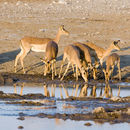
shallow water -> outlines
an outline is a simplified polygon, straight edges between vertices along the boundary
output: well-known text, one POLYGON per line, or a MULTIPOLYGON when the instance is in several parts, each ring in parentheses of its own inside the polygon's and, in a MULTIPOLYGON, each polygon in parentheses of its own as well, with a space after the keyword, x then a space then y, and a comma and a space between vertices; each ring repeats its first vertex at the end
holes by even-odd
POLYGON ((0 119, 0 126, 2 130, 17 130, 19 125, 24 127, 24 130, 53 130, 69 130, 67 129, 74 130, 86 130, 84 129, 91 130, 116 130, 114 129, 123 130, 121 129, 129 130, 130 126, 130 124, 126 123, 116 124, 110 125, 109 123, 99 124, 96 123, 92 121, 78 121, 66 120, 66 121, 59 119, 52 119, 42 118, 26 117, 25 120, 21 121, 22 120, 17 120, 15 116, 10 117, 6 116, 1 116, 0 119), (89 122, 93 125, 91 126, 85 126, 84 124, 88 122, 89 122), (7 124, 8 121, 8 126, 7 124))
POLYGON ((73 86, 69 85, 54 85, 56 84, 50 85, 44 85, 40 84, 34 85, 30 85, 22 83, 18 85, 14 84, 14 86, 0 86, 0 91, 2 91, 5 93, 15 93, 23 95, 23 94, 32 93, 40 93, 47 96, 49 96, 44 99, 40 100, 34 100, 32 101, 37 101, 42 103, 45 105, 41 106, 26 106, 10 104, 5 103, 9 101, 0 100, 0 120, 1 128, 2 130, 6 129, 15 130, 20 125, 24 126, 24 129, 27 130, 31 129, 32 130, 37 128, 41 130, 42 129, 63 129, 61 130, 67 129, 71 129, 76 130, 81 129, 90 129, 91 127, 91 130, 96 129, 106 129, 104 130, 110 129, 114 129, 118 128, 119 130, 123 129, 121 128, 126 129, 130 128, 130 126, 126 123, 111 125, 109 123, 101 124, 100 125, 95 123, 96 122, 91 121, 89 122, 93 125, 91 126, 84 126, 84 124, 89 121, 77 121, 67 120, 65 121, 57 119, 49 119, 45 118, 43 119, 35 117, 30 117, 32 116, 40 113, 51 114, 61 113, 62 114, 64 113, 69 114, 82 113, 87 113, 91 111, 95 108, 101 106, 109 108, 121 107, 119 108, 125 107, 125 105, 129 105, 130 107, 130 104, 124 103, 116 103, 110 104, 112 103, 107 103, 104 101, 95 100, 81 101, 80 100, 68 101, 61 100, 59 99, 64 99, 70 97, 70 96, 81 97, 98 97, 109 98, 115 96, 120 96, 122 97, 129 96, 130 91, 130 87, 128 83, 125 87, 125 83, 115 84, 117 85, 110 84, 104 85, 106 84, 98 84, 98 86, 92 85, 79 85, 77 84, 73 86), (20 121, 15 118, 19 117, 20 112, 22 112, 26 115, 24 121, 20 121), (9 125, 6 125, 6 122, 9 122, 9 125))

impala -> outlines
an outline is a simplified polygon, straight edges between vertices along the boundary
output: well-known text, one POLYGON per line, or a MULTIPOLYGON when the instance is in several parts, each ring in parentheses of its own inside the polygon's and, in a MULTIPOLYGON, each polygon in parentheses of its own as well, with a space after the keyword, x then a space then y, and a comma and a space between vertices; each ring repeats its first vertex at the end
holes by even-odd
POLYGON ((47 44, 51 41, 53 41, 57 43, 58 45, 61 35, 68 35, 69 33, 69 32, 65 30, 63 25, 61 26, 60 27, 56 36, 55 39, 47 38, 30 37, 25 37, 22 39, 21 40, 20 46, 21 50, 20 52, 16 57, 14 66, 15 70, 16 73, 16 68, 18 60, 20 59, 21 65, 23 69, 23 73, 25 73, 23 61, 26 55, 27 55, 30 50, 37 52, 45 52, 47 44))
MULTIPOLYGON (((78 69, 79 69, 83 78, 85 81, 85 82, 88 81, 87 76, 87 74, 85 70, 81 61, 82 59, 81 58, 80 51, 77 49, 78 48, 73 45, 70 45, 66 46, 64 50, 64 54, 61 67, 60 69, 59 78, 61 77, 61 73, 63 66, 63 64, 67 58, 68 62, 68 64, 66 69, 61 79, 62 81, 69 68, 70 64, 75 65, 77 70, 78 69)), ((76 80, 78 80, 78 75, 77 72, 78 72, 76 69, 76 80)))
POLYGON ((118 54, 114 53, 109 56, 108 57, 106 61, 106 71, 104 68, 103 71, 105 75, 105 80, 108 81, 109 81, 110 76, 113 72, 115 64, 116 65, 117 65, 119 73, 119 80, 121 80, 121 76, 120 63, 120 58, 118 54), (110 71, 110 69, 111 69, 111 70, 110 71))
POLYGON ((116 41, 115 41, 111 43, 107 49, 105 49, 94 44, 90 42, 83 43, 87 46, 89 46, 87 47, 91 50, 90 51, 91 56, 95 58, 96 62, 97 62, 98 58, 99 59, 101 66, 103 62, 103 61, 105 58, 106 57, 109 55, 111 55, 109 54, 113 51, 111 50, 117 49, 115 50, 120 50, 120 48, 118 44, 120 41, 120 40, 116 41))
POLYGON ((111 55, 109 54, 113 51, 111 50, 117 49, 115 50, 120 50, 120 48, 118 44, 120 41, 120 40, 116 41, 115 41, 111 43, 107 49, 103 49, 103 48, 96 45, 90 42, 83 43, 90 49, 90 54, 93 58, 94 56, 95 62, 95 67, 93 68, 94 70, 94 79, 96 79, 96 72, 97 70, 96 69, 99 65, 98 60, 98 58, 101 65, 101 68, 103 63, 103 62, 105 58, 109 55, 111 55))
POLYGON ((55 72, 55 77, 56 75, 56 64, 55 66, 56 59, 58 52, 58 44, 56 42, 52 41, 50 41, 47 45, 45 53, 45 59, 41 60, 45 63, 44 75, 46 76, 47 73, 50 72, 50 65, 52 68, 52 81, 54 78, 54 70, 55 72))

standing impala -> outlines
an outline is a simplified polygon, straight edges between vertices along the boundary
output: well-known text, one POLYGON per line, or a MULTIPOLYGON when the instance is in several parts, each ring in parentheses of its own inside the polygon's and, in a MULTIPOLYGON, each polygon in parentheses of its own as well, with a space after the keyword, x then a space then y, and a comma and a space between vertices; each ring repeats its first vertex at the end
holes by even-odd
POLYGON ((96 63, 98 59, 99 59, 101 66, 105 58, 109 55, 110 55, 111 51, 115 49, 118 50, 120 50, 120 46, 119 48, 118 43, 121 41, 119 40, 117 41, 115 41, 111 43, 107 49, 105 49, 94 44, 90 42, 83 43, 90 49, 90 53, 93 58, 94 56, 96 63))
POLYGON ((15 68, 15 73, 16 71, 16 69, 17 63, 20 57, 20 59, 21 65, 23 69, 24 74, 25 73, 23 61, 25 57, 28 53, 30 50, 37 52, 45 52, 47 44, 51 41, 53 41, 57 43, 58 45, 61 35, 69 35, 69 32, 65 30, 63 25, 61 26, 60 26, 57 34, 55 38, 56 39, 46 38, 30 37, 25 37, 22 39, 21 40, 20 46, 21 50, 19 54, 16 56, 14 68, 15 68))
POLYGON ((120 62, 120 56, 118 54, 114 53, 112 54, 107 57, 106 64, 106 71, 104 68, 103 71, 105 76, 105 80, 108 81, 109 81, 109 79, 111 75, 113 72, 115 65, 117 65, 119 73, 119 80, 121 80, 121 75, 120 62))
POLYGON ((56 63, 55 65, 57 55, 58 53, 58 44, 56 42, 52 41, 51 41, 47 44, 45 54, 45 59, 41 60, 45 63, 44 75, 46 76, 46 74, 50 72, 50 65, 52 69, 52 81, 54 78, 54 72, 56 77, 56 63))
POLYGON ((98 65, 99 67, 99 63, 97 62, 99 58, 99 61, 101 65, 102 68, 102 65, 105 58, 109 55, 111 55, 109 54, 113 51, 111 50, 117 49, 115 50, 120 50, 120 46, 119 48, 118 43, 121 41, 119 40, 115 41, 113 41, 109 46, 107 49, 103 49, 103 48, 96 45, 90 42, 83 43, 90 49, 90 54, 93 58, 94 56, 95 61, 94 74, 94 79, 96 79, 96 73, 97 69, 96 69, 98 65))
POLYGON ((63 68, 63 64, 67 58, 68 62, 68 64, 66 69, 61 79, 62 81, 63 79, 66 74, 68 70, 70 65, 75 65, 76 67, 76 80, 78 80, 78 73, 77 75, 78 69, 79 69, 83 78, 85 81, 86 83, 88 81, 87 77, 88 77, 83 65, 81 61, 82 59, 81 60, 81 55, 79 50, 76 46, 72 45, 67 45, 64 50, 64 53, 62 63, 60 68, 59 79, 61 77, 61 73, 63 68))

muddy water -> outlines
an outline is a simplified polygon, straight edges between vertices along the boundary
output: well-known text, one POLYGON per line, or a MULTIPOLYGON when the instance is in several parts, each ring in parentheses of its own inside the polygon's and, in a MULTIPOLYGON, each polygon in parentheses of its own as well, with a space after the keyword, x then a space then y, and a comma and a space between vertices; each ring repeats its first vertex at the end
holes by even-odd
MULTIPOLYGON (((42 106, 33 105, 9 104, 7 103, 11 100, 0 100, 0 119, 1 129, 5 130, 8 129, 13 130, 18 129, 19 126, 23 126, 25 130, 30 130, 28 129, 34 130, 38 127, 40 129, 45 129, 49 130, 53 128, 56 129, 74 129, 72 130, 85 129, 87 127, 91 129, 104 129, 106 130, 111 128, 113 130, 117 128, 120 130, 123 128, 127 130, 130 126, 126 123, 117 124, 111 125, 108 123, 100 124, 95 123, 97 122, 89 121, 76 121, 68 120, 64 121, 60 119, 50 119, 44 118, 42 119, 34 116, 38 114, 43 113, 53 115, 58 113, 63 114, 74 114, 78 113, 85 114, 92 111, 94 108, 102 106, 102 107, 107 108, 124 108, 126 105, 130 107, 130 103, 109 103, 103 100, 75 100, 71 101, 69 100, 65 100, 63 99, 68 99, 70 97, 86 97, 97 98, 99 97, 103 99, 106 99, 119 96, 124 97, 129 96, 130 90, 130 84, 126 83, 111 84, 107 84, 89 85, 81 85, 77 84, 72 86, 70 85, 54 85, 56 84, 49 85, 41 84, 29 85, 25 83, 21 83, 17 84, 14 84, 14 86, 0 86, 0 91, 2 91, 5 93, 16 93, 22 95, 30 93, 40 93, 46 96, 44 99, 39 99, 27 100, 30 101, 39 102, 43 104, 42 106), (26 119, 22 121, 17 119, 19 117, 20 113, 24 113, 26 119), (93 125, 88 127, 84 125, 87 122, 89 122, 93 125), (8 126, 5 122, 9 122, 8 126)), ((26 101, 24 100, 13 99, 13 102, 18 101, 26 101)))

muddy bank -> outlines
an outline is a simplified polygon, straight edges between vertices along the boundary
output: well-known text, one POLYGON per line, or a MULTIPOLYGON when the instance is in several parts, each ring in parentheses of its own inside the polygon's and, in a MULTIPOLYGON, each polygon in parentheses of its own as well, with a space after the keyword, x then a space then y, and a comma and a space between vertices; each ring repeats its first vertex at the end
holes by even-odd
MULTIPOLYGON (((104 110, 95 112, 93 111, 94 112, 90 112, 86 114, 82 114, 78 113, 74 114, 62 114, 58 113, 53 115, 46 114, 44 113, 40 113, 34 116, 34 117, 45 118, 56 118, 66 120, 68 119, 73 120, 79 121, 83 120, 88 121, 86 120, 91 120, 95 122, 102 123, 108 122, 112 124, 117 123, 121 123, 125 122, 130 123, 130 107, 125 108, 127 107, 123 108, 121 108, 111 109, 112 108, 107 109, 101 108, 104 110)), ((94 109, 98 109, 100 108, 96 108, 94 109)))
MULTIPOLYGON (((63 81, 60 81, 60 80, 57 75, 57 78, 56 76, 54 80, 51 80, 51 74, 46 76, 45 76, 42 74, 20 74, 10 73, 6 72, 8 73, 0 73, 0 85, 13 85, 14 83, 23 82, 38 83, 54 84, 58 84, 57 85, 62 83, 65 84, 72 84, 72 85, 76 83, 85 84, 84 80, 80 76, 78 81, 75 81, 75 78, 72 73, 65 77, 63 81)), ((92 77, 92 75, 89 76, 89 82, 87 83, 93 83, 91 84, 98 83, 105 83, 103 72, 102 75, 100 72, 97 80, 93 80, 92 77)), ((128 79, 126 78, 122 78, 122 79, 120 82, 118 78, 113 78, 112 82, 111 80, 110 83, 113 82, 111 83, 124 82, 130 82, 130 81, 129 77, 128 79)))
MULTIPOLYGON (((28 94, 22 95, 11 93, 12 94, 8 93, 4 93, 3 91, 0 91, 0 99, 6 100, 17 99, 43 99, 46 97, 42 94, 28 94)), ((26 103, 26 102, 25 101, 25 103, 26 103)), ((15 104, 15 103, 14 102, 14 104, 15 104)))

